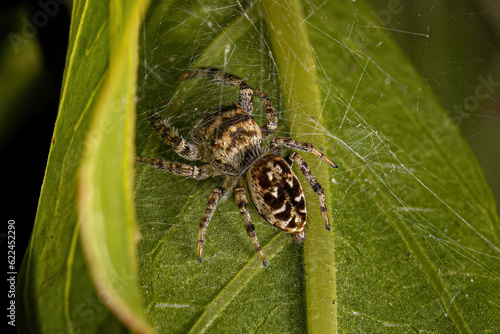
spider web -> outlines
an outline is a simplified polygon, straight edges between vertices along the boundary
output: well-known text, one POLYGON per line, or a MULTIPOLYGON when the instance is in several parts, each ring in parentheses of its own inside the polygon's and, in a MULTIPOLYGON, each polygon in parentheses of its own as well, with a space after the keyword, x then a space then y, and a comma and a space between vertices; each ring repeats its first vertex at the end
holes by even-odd
MULTIPOLYGON (((137 137, 137 154, 186 163, 162 143, 147 121, 146 111, 155 106, 184 138, 205 113, 237 100, 237 90, 201 79, 178 83, 178 76, 198 66, 213 66, 242 77, 250 86, 268 93, 280 121, 276 135, 317 144, 340 166, 339 170, 320 173, 324 166, 303 154, 327 192, 335 240, 336 290, 339 328, 361 328, 368 331, 399 327, 422 331, 448 331, 465 328, 483 330, 495 327, 495 321, 483 319, 500 307, 498 292, 500 250, 498 246, 498 217, 484 180, 472 158, 454 125, 463 125, 471 138, 495 132, 465 125, 465 120, 500 120, 492 110, 498 91, 495 74, 486 61, 475 67, 477 53, 485 54, 494 39, 474 17, 473 24, 483 48, 458 57, 439 55, 445 51, 461 49, 456 45, 443 44, 436 27, 436 12, 450 21, 475 12, 464 5, 449 8, 445 3, 425 8, 420 3, 374 2, 371 9, 358 1, 335 6, 331 1, 303 2, 302 11, 316 66, 313 75, 322 98, 313 105, 293 107, 294 92, 286 90, 298 79, 280 72, 275 50, 287 46, 271 44, 272 35, 286 35, 285 27, 270 27, 264 11, 254 2, 167 1, 153 4, 143 27, 140 71, 137 137), (464 316, 474 305, 482 309, 474 320, 464 316), (461 61, 462 69, 447 64, 461 61), (308 112, 315 108, 320 110, 319 116, 308 112), (438 95, 440 106, 427 85, 438 95)), ((276 328, 283 332, 302 332, 305 327, 305 276, 303 246, 294 244, 292 238, 273 229, 250 207, 260 242, 275 270, 262 273, 247 264, 255 255, 233 198, 219 205, 208 230, 204 264, 195 264, 197 228, 211 189, 222 182, 222 178, 194 181, 138 166, 136 206, 143 239, 140 246, 141 280, 146 313, 158 331, 184 331, 204 328, 216 332, 229 328, 253 331, 276 328)), ((303 182, 310 212, 319 208, 311 189, 303 182)), ((255 100, 255 122, 263 125, 267 119, 259 102, 255 100)), ((321 220, 308 220, 308 230, 322 228, 321 220)), ((301 56, 288 53, 289 58, 301 63, 301 56)), ((274 6, 290 8, 278 2, 274 6)))

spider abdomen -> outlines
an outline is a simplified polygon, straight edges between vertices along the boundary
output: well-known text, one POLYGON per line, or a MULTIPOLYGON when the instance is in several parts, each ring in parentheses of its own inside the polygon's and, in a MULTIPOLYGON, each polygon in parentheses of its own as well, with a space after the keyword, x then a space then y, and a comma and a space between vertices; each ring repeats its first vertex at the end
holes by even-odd
POLYGON ((306 223, 307 215, 305 198, 302 187, 298 179, 290 167, 282 157, 272 154, 267 154, 262 157, 253 163, 247 174, 247 181, 252 200, 257 210, 268 222, 289 233, 296 233, 300 238, 299 242, 305 239, 304 227, 306 223))

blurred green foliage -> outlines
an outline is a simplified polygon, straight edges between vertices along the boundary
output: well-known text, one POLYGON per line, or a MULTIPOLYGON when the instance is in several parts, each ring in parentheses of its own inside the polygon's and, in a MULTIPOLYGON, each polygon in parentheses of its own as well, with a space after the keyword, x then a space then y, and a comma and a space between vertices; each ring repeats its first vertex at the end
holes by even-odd
POLYGON ((460 128, 462 133, 477 157, 493 190, 498 203, 500 203, 500 173, 498 172, 500 164, 500 126, 500 2, 493 0, 467 0, 413 1, 391 0, 369 0, 384 26, 370 29, 388 29, 388 34, 398 42, 421 76, 431 88, 445 109, 460 128), (485 81, 493 81, 494 85, 484 85, 485 81))

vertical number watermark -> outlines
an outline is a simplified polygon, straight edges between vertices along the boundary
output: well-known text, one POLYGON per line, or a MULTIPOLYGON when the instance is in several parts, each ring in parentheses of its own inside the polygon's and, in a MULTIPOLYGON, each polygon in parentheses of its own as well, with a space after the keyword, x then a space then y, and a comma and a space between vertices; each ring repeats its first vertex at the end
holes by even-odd
POLYGON ((15 315, 16 311, 15 306, 15 297, 16 279, 17 273, 15 263, 16 265, 15 248, 16 244, 15 231, 15 220, 8 220, 7 243, 8 250, 7 253, 7 283, 8 289, 7 296, 9 301, 7 311, 8 324, 15 327, 15 315))

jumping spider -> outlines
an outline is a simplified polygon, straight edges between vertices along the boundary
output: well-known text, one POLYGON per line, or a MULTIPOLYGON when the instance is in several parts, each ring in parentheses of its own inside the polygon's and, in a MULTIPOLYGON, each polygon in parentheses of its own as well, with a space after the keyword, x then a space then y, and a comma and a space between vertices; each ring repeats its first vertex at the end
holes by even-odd
POLYGON ((264 266, 267 267, 268 263, 259 243, 247 206, 247 199, 244 186, 246 179, 253 204, 265 220, 284 231, 292 234, 298 243, 305 240, 307 234, 304 230, 307 215, 305 199, 301 184, 291 168, 292 164, 296 163, 318 197, 325 229, 330 230, 329 222, 323 189, 301 156, 294 152, 283 159, 280 155, 282 146, 301 151, 313 153, 330 167, 338 168, 331 160, 311 144, 299 142, 289 138, 275 137, 271 139, 269 149, 265 149, 262 144, 277 128, 278 119, 266 93, 252 88, 238 77, 215 68, 199 68, 183 74, 180 81, 200 76, 222 84, 239 87, 239 102, 219 107, 213 112, 207 113, 199 123, 192 129, 191 134, 194 144, 187 141, 176 133, 170 125, 163 121, 154 109, 149 111, 149 121, 160 135, 174 150, 180 156, 188 160, 200 160, 209 164, 200 167, 145 157, 137 157, 136 161, 182 176, 187 176, 198 180, 220 175, 226 176, 222 185, 213 189, 209 197, 205 212, 200 222, 197 251, 198 262, 202 262, 203 249, 206 231, 219 200, 228 196, 233 189, 246 230, 264 266), (255 123, 252 115, 254 94, 259 96, 266 113, 267 123, 261 128, 255 123))

